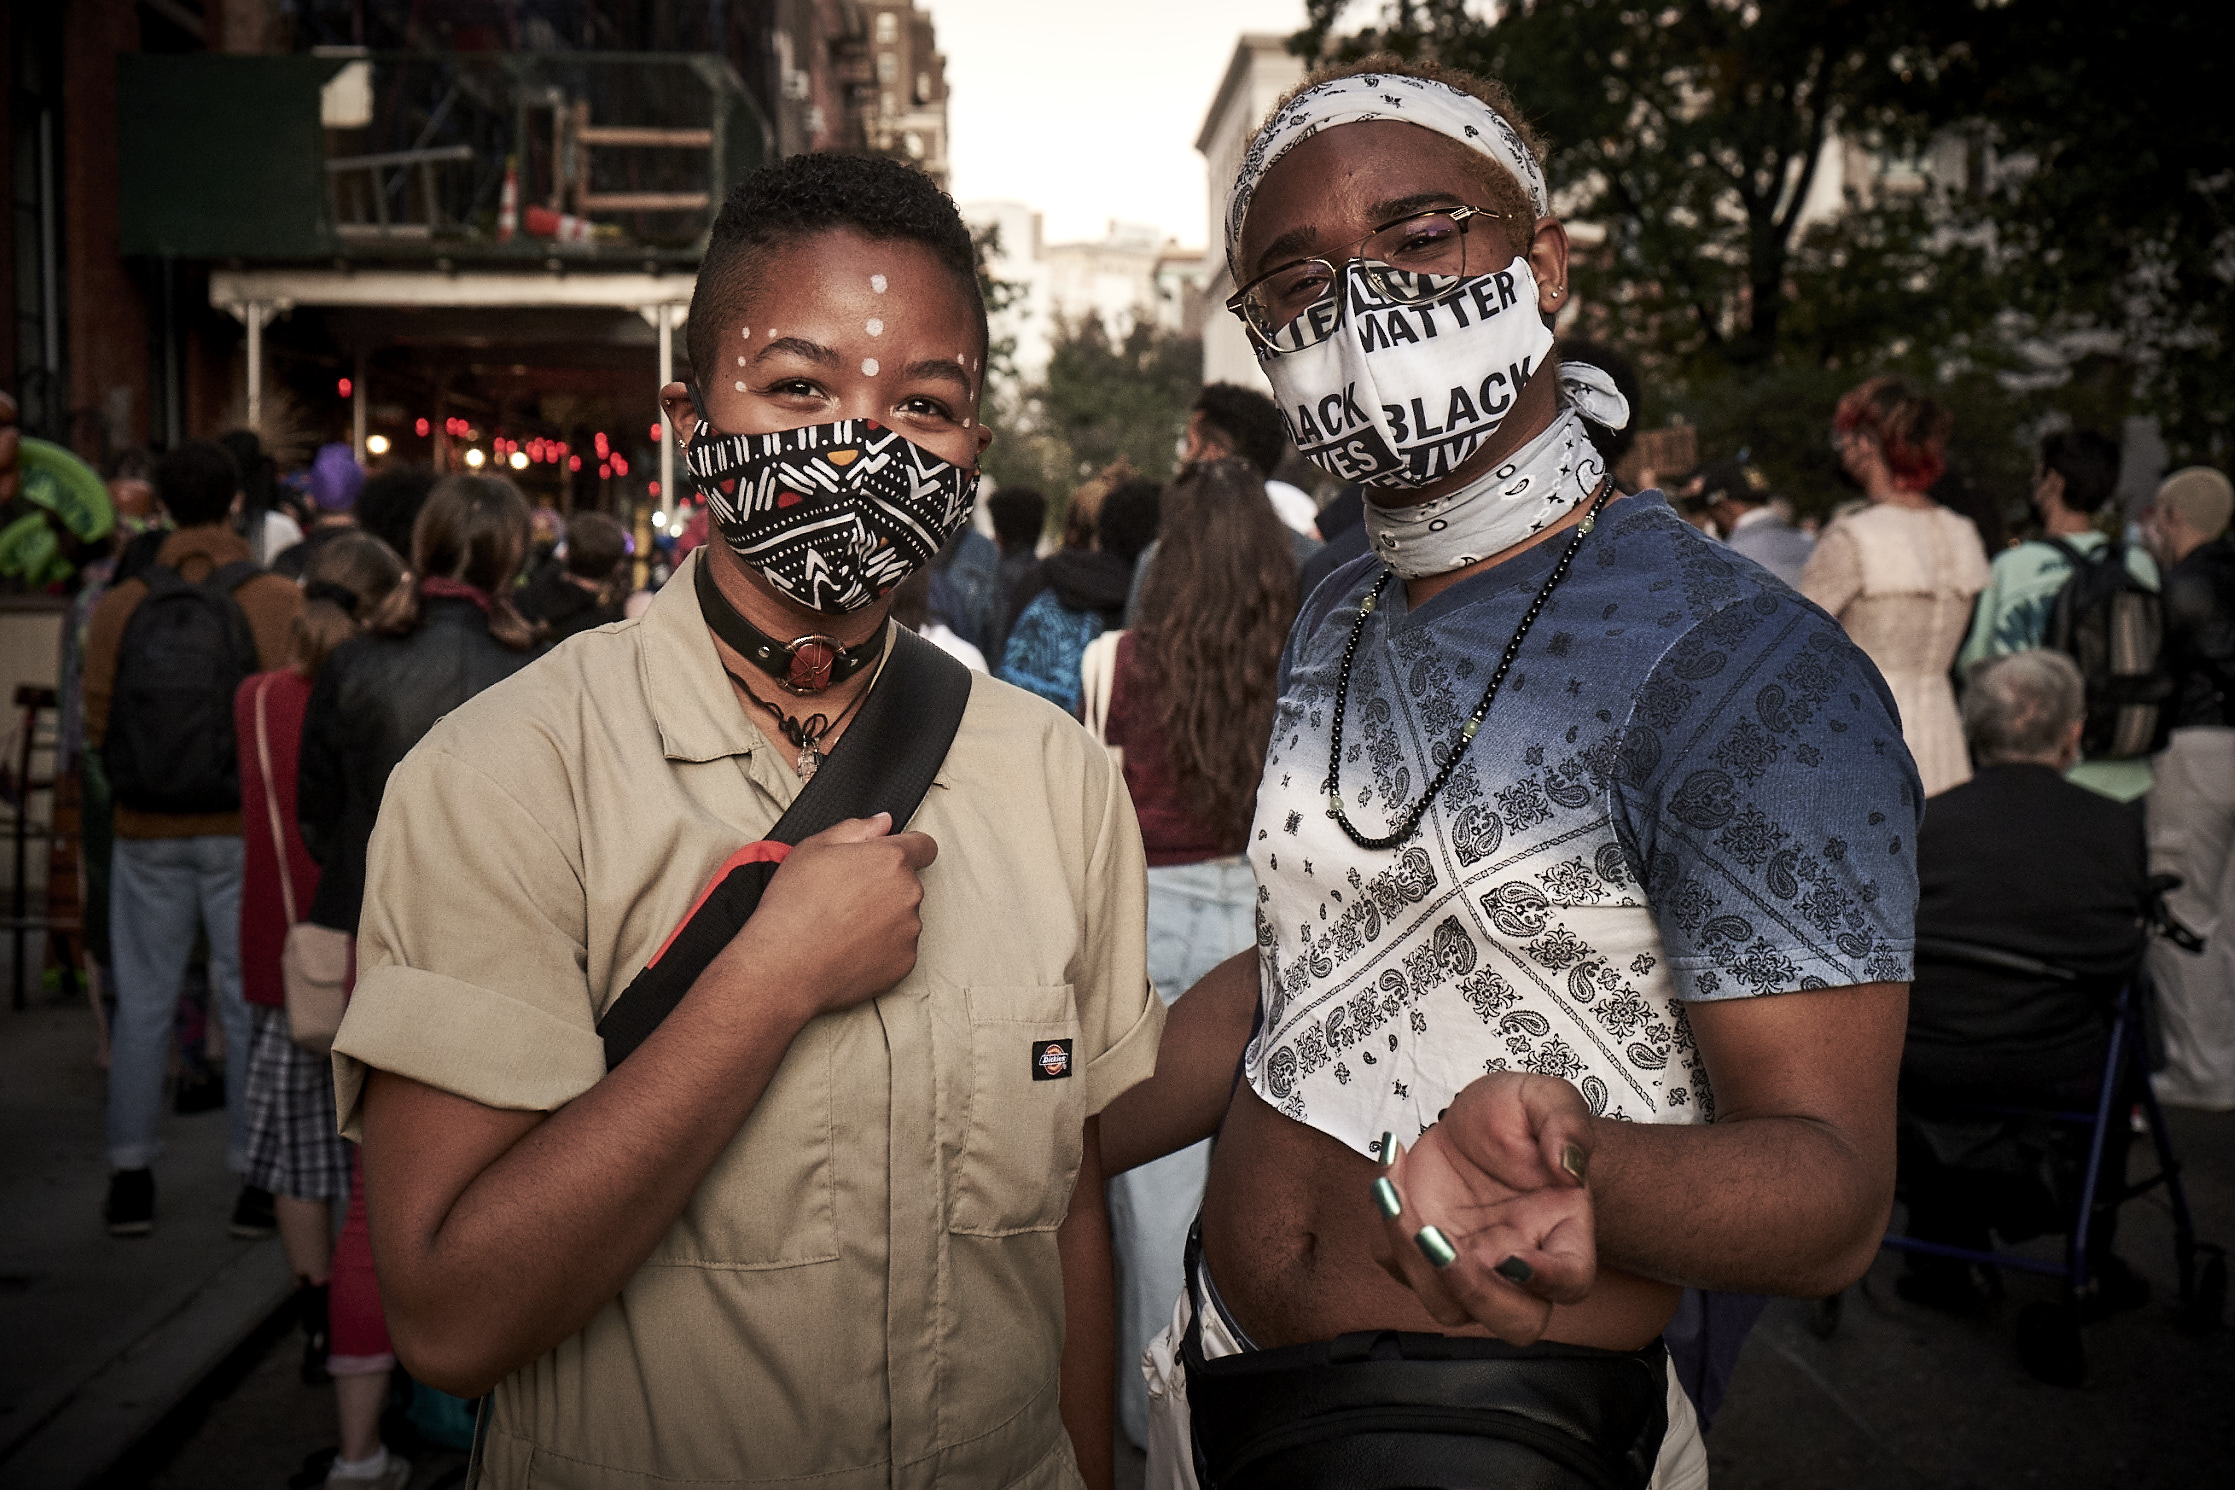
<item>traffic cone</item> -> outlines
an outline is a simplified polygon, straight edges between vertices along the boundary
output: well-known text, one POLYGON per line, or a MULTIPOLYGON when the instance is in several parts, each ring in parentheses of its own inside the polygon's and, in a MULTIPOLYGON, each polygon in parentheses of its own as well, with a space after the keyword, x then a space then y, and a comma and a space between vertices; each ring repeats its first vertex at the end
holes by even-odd
POLYGON ((545 207, 530 205, 525 216, 525 231, 530 235, 555 239, 561 242, 590 242, 593 236, 593 224, 586 219, 570 214, 561 213, 545 207))
POLYGON ((518 191, 516 157, 507 156, 497 216, 497 238, 500 243, 510 241, 515 235, 519 226, 518 191))

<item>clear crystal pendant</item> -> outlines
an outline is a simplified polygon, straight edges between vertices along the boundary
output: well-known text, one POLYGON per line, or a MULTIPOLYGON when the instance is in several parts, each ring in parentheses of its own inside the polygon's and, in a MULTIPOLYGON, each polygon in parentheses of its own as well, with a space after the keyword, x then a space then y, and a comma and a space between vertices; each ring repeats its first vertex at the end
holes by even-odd
POLYGON ((801 748, 795 770, 802 783, 811 780, 819 767, 823 755, 811 744, 801 748))

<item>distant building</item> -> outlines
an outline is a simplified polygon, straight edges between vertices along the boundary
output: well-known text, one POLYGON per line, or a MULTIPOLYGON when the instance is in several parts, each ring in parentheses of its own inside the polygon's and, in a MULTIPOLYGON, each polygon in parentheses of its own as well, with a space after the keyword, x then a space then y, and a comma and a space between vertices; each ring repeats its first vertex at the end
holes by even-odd
POLYGON ((862 123, 869 148, 914 162, 944 188, 949 181, 947 91, 944 56, 937 51, 932 18, 909 0, 870 0, 860 6, 868 31, 867 54, 872 72, 871 86, 863 92, 862 123))
POLYGON ((1223 238, 1223 212, 1247 143, 1280 98, 1304 78, 1305 62, 1287 51, 1284 35, 1246 34, 1239 38, 1228 68, 1206 114, 1195 144, 1207 167, 1209 241, 1202 260, 1200 291, 1203 301, 1204 381, 1266 387, 1241 323, 1226 311, 1225 302, 1238 290, 1226 263, 1223 238))
POLYGON ((11 9, 0 147, 13 166, 15 227, 0 237, 0 285, 14 329, 0 340, 0 384, 18 399, 25 432, 65 441, 96 462, 249 423, 290 459, 339 438, 374 459, 505 470, 537 501, 645 514, 676 500, 654 390, 689 369, 682 323, 705 236, 727 190, 769 159, 809 151, 878 149, 913 160, 942 182, 947 174, 946 83, 928 15, 907 0, 752 0, 718 6, 616 5, 595 0, 429 5, 409 0, 76 1, 11 9))
POLYGON ((1201 253, 1162 236, 1156 227, 1112 221, 1099 241, 1046 245, 1040 214, 1026 204, 1004 200, 964 203, 962 211, 974 229, 999 229, 999 255, 989 266, 995 278, 1024 286, 1023 298, 992 327, 994 336, 1016 338, 1014 360, 1021 376, 1030 381, 1045 371, 1059 321, 1074 324, 1092 315, 1115 337, 1143 323, 1188 336, 1202 330, 1201 253))

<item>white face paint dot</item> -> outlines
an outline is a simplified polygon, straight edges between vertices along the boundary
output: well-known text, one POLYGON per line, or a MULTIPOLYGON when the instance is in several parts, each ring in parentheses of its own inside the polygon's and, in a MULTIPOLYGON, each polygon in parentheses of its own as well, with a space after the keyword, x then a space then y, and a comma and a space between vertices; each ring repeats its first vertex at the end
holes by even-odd
POLYGON ((869 336, 876 337, 881 336, 884 329, 884 323, 879 319, 872 318, 866 322, 865 330, 869 336))
POLYGON ((875 358, 864 359, 862 366, 862 373, 867 376, 876 376, 879 372, 879 363, 875 358))
POLYGON ((741 355, 736 358, 737 366, 742 367, 746 365, 748 359, 741 355))
POLYGON ((737 381, 733 384, 735 391, 742 393, 747 391, 746 384, 742 381, 737 381))
POLYGON ((966 429, 972 427, 972 421, 970 417, 965 417, 962 422, 966 429))
POLYGON ((886 292, 888 283, 886 276, 882 274, 875 274, 870 277, 870 285, 874 292, 881 294, 886 292))

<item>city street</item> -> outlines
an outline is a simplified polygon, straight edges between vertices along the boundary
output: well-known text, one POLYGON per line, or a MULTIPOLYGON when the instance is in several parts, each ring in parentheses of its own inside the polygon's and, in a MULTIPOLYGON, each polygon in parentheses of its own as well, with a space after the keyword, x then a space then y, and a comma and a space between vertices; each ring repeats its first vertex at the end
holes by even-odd
MULTIPOLYGON (((0 1333, 20 1346, 7 1352, 0 1418, 14 1444, 29 1415, 56 1413, 60 1384, 97 1380, 124 1340, 146 1338, 150 1319, 183 1319, 199 1298, 204 1339, 173 1343, 130 1411, 110 1405, 104 1456, 75 1460, 86 1472, 117 1464, 105 1484, 177 1490, 277 1490, 334 1440, 331 1391, 299 1383, 300 1334, 274 1315, 286 1287, 275 1245, 225 1238, 220 1114, 172 1120, 158 1230, 151 1241, 111 1241, 98 1229, 100 1076, 90 1065, 91 1022, 81 1005, 48 1005, 0 1023, 0 1145, 41 1162, 12 1169, 7 1184, 7 1256, 31 1261, 0 1293, 0 1333), (257 1287, 227 1286, 228 1269, 252 1271, 257 1287)), ((2187 1487, 2216 1481, 2235 1445, 2235 1331, 2185 1334, 2176 1316, 2169 1225, 2160 1204, 2144 1199, 2124 1213, 2119 1251, 2153 1283, 2154 1302, 2088 1328, 2090 1381, 2077 1391, 2047 1386, 2024 1374, 2011 1341, 2019 1308, 2052 1292, 2044 1281, 2006 1273, 2007 1295, 1990 1319, 1951 1320, 1895 1298, 1899 1259, 1883 1254, 1866 1283, 1847 1294, 1836 1333, 1820 1339, 1813 1304, 1778 1302, 1750 1338, 1729 1398, 1709 1440, 1716 1490, 1828 1490, 1942 1487, 2187 1487)), ((2235 1238, 2235 1115, 2174 1111, 2172 1118, 2201 1235, 2235 1238)), ((459 1483, 460 1453, 417 1449, 415 1487, 459 1483)), ((82 1480, 46 1477, 21 1459, 0 1458, 0 1484, 64 1489, 82 1480)), ((1138 1457, 1121 1459, 1120 1485, 1138 1484, 1138 1457)), ((95 1421, 85 1392, 72 1420, 95 1421)))

